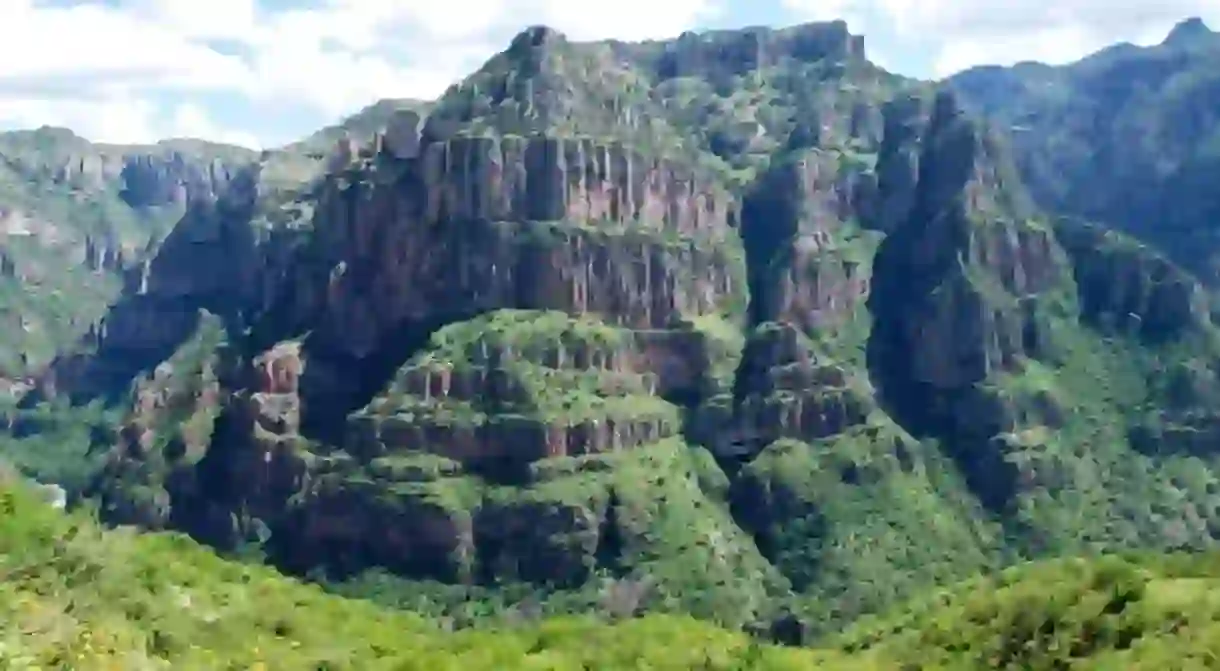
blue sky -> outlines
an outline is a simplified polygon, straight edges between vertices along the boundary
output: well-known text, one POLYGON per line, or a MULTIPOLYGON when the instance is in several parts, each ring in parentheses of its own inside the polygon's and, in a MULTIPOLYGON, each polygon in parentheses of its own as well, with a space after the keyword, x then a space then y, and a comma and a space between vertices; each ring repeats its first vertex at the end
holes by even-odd
POLYGON ((1031 59, 1066 63, 1113 42, 1158 43, 1177 20, 1199 15, 1214 28, 1220 27, 1220 0, 868 0, 606 0, 587 3, 568 0, 0 0, 0 21, 6 36, 0 43, 0 129, 62 124, 97 142, 145 142, 169 136, 192 136, 259 147, 289 142, 383 97, 433 97, 502 47, 519 28, 538 23, 554 26, 575 39, 670 37, 688 29, 775 25, 844 18, 854 32, 865 34, 869 57, 888 68, 911 76, 936 77, 973 65, 1031 59))

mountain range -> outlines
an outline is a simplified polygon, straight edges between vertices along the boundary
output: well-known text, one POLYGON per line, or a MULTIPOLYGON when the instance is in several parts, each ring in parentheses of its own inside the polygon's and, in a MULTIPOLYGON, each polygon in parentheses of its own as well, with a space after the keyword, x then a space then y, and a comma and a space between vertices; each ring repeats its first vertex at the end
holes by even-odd
MULTIPOLYGON (((521 615, 678 613, 794 643, 841 631, 848 653, 873 647, 862 616, 886 612, 936 588, 1033 560, 1214 549, 1220 536, 1220 144, 1220 34, 1190 18, 1156 46, 1115 45, 1073 64, 975 68, 934 83, 904 78, 869 62, 863 39, 841 22, 697 33, 649 43, 575 42, 549 27, 532 27, 435 101, 386 100, 290 146, 259 152, 182 138, 147 146, 97 145, 57 127, 0 134, 0 371, 6 388, 0 456, 29 478, 60 485, 108 524, 184 533, 224 554, 258 560, 336 591, 464 626, 521 615)), ((1036 583, 1041 572, 1134 576, 1132 565, 1059 564, 1017 574, 1036 583)), ((907 625, 934 637, 932 620, 915 614, 907 625)), ((1156 580, 1187 580, 1180 566, 1156 580)), ((1020 655, 1002 663, 1035 669, 1020 655)))

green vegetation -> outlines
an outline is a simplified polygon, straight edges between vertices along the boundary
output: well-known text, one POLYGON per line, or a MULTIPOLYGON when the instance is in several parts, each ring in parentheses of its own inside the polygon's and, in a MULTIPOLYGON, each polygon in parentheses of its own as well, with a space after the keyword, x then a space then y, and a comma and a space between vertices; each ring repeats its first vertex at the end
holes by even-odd
POLYGON ((499 311, 487 317, 450 326, 433 336, 433 346, 416 358, 369 408, 372 414, 415 413, 425 416, 450 416, 453 421, 482 425, 491 417, 511 415, 536 417, 544 421, 562 421, 574 426, 594 419, 653 420, 669 425, 669 432, 677 431, 677 409, 653 394, 656 381, 633 363, 635 335, 590 317, 572 318, 562 313, 499 311), (503 376, 498 391, 483 385, 494 376, 503 376), (432 388, 437 382, 455 391, 432 395, 432 388))
MULTIPOLYGON (((325 595, 319 588, 294 583, 266 569, 223 561, 190 541, 174 535, 141 535, 130 530, 102 532, 80 514, 66 518, 10 486, 0 491, 0 658, 3 668, 154 669, 158 668, 309 669, 580 668, 582 663, 601 669, 634 668, 641 662, 665 668, 735 669, 734 656, 750 647, 745 638, 682 618, 641 620, 611 628, 578 618, 510 631, 446 634, 432 623, 410 614, 380 609, 370 603, 325 595), (591 645, 590 635, 616 640, 613 645, 591 645)), ((808 655, 758 647, 759 662, 747 668, 790 668, 808 655)))
POLYGON ((773 597, 786 593, 786 582, 761 556, 733 520, 708 477, 718 474, 680 441, 671 440, 613 454, 551 459, 532 466, 527 485, 498 485, 463 473, 455 463, 412 455, 375 459, 360 471, 344 467, 327 474, 298 503, 306 516, 345 493, 353 514, 384 517, 410 528, 474 525, 476 545, 468 559, 449 557, 455 571, 483 584, 463 587, 400 579, 374 572, 340 583, 340 591, 427 611, 465 624, 475 620, 471 601, 483 602, 478 618, 513 616, 513 608, 528 600, 543 614, 590 613, 602 607, 607 581, 619 587, 620 602, 613 606, 626 614, 641 612, 693 613, 701 618, 735 627, 767 620, 773 597), (489 573, 496 580, 486 581, 480 572, 489 573), (353 505, 350 497, 365 497, 353 505))
POLYGON ((912 604, 892 615, 864 619, 833 640, 834 646, 867 659, 900 659, 911 668, 964 669, 1181 669, 1210 668, 1216 661, 1220 616, 1214 555, 1144 555, 1127 558, 1112 556, 1089 559, 1068 559, 1012 568, 992 577, 975 579, 912 604))
POLYGON ((999 565, 1002 558, 1000 531, 988 522, 955 471, 933 444, 918 444, 882 419, 876 424, 855 427, 845 434, 807 444, 785 439, 771 444, 746 466, 737 487, 743 517, 750 522, 760 547, 793 584, 797 595, 789 604, 814 630, 825 631, 850 621, 862 613, 880 611, 914 594, 999 565))
POLYGON ((11 434, 0 435, 0 459, 24 474, 41 482, 56 483, 74 494, 84 491, 104 464, 106 451, 115 437, 114 432, 121 419, 122 409, 106 408, 99 400, 84 406, 72 407, 66 402, 58 400, 27 409, 19 409, 10 401, 3 407, 3 415, 12 425, 11 434))
POLYGON ((1019 567, 930 594, 882 616, 865 618, 809 649, 772 647, 684 616, 651 615, 641 618, 558 617, 539 620, 523 610, 517 619, 454 633, 441 620, 329 594, 257 566, 225 561, 179 535, 100 530, 84 513, 59 514, 10 482, 0 492, 0 665, 5 668, 142 669, 196 668, 219 669, 674 669, 1008 669, 1012 670, 1206 668, 1215 660, 1220 629, 1217 566, 1213 556, 1144 556, 1062 560, 1019 567))
POLYGON ((806 48, 822 52, 747 66, 716 54, 746 49, 747 36, 738 31, 711 32, 692 42, 676 41, 680 57, 665 51, 664 44, 578 43, 544 27, 521 33, 508 49, 489 60, 483 67, 445 93, 432 109, 429 127, 439 134, 512 135, 546 134, 621 140, 650 156, 683 157, 704 171, 719 175, 729 186, 742 189, 750 185, 775 155, 810 146, 868 149, 881 132, 879 117, 860 118, 861 107, 876 105, 915 83, 888 73, 844 49, 842 27, 834 24, 812 24, 784 30, 764 30, 766 37, 788 48, 804 39, 806 48), (693 68, 676 64, 688 56, 693 68))

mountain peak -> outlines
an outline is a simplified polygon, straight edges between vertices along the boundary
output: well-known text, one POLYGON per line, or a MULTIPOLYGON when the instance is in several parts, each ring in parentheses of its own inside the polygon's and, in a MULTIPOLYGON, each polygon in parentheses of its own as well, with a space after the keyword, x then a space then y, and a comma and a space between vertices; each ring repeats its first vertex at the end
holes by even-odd
POLYGON ((514 52, 519 50, 548 47, 564 43, 568 40, 563 33, 551 27, 543 25, 535 25, 524 29, 513 38, 509 50, 514 52))
POLYGON ((1202 40, 1210 40, 1216 38, 1216 33, 1211 30, 1200 17, 1192 17, 1179 22, 1170 32, 1162 44, 1173 46, 1187 46, 1197 44, 1202 40))

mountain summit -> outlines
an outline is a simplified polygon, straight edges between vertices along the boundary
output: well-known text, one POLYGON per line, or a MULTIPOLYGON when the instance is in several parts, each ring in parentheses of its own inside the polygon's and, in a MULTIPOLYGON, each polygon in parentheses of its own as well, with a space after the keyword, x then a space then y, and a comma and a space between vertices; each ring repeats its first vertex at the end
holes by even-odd
POLYGON ((1210 29, 1200 17, 1193 17, 1177 23, 1162 43, 1169 46, 1187 46, 1200 44, 1217 38, 1217 34, 1210 29))

